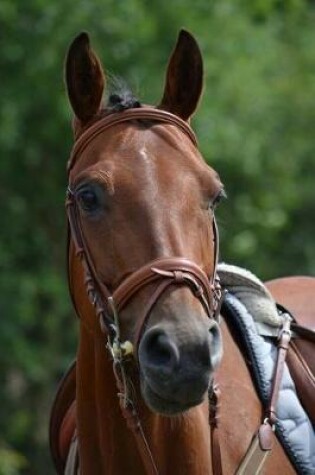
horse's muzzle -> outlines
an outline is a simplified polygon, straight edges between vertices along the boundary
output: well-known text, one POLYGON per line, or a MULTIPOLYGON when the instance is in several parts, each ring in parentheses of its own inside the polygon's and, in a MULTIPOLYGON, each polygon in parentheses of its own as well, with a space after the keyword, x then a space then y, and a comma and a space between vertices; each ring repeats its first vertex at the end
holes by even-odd
POLYGON ((149 329, 143 336, 141 340, 138 353, 140 369, 142 394, 149 407, 156 412, 170 415, 182 412, 202 402, 212 380, 214 370, 220 362, 222 351, 222 347, 220 331, 217 323, 212 319, 209 331, 204 331, 204 326, 199 326, 193 334, 185 335, 162 326, 157 325, 149 329))

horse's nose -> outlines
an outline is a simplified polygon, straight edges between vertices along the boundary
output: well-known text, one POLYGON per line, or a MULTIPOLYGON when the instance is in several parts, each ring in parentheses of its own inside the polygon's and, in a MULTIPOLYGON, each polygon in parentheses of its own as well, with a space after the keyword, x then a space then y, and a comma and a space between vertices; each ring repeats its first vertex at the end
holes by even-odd
POLYGON ((203 369, 213 371, 218 365, 221 359, 222 353, 222 344, 220 330, 218 324, 212 319, 208 333, 205 328, 200 336, 200 333, 195 341, 186 341, 183 339, 179 342, 178 335, 172 335, 167 332, 161 327, 153 327, 145 333, 141 341, 139 349, 139 358, 141 365, 145 372, 156 373, 157 375, 166 377, 181 369, 188 370, 194 367, 199 371, 203 369))
POLYGON ((154 327, 145 333, 140 345, 139 351, 139 355, 142 365, 144 365, 149 372, 162 372, 166 375, 171 373, 178 368, 180 357, 179 351, 177 346, 171 338, 162 328, 154 327))
POLYGON ((141 377, 141 389, 146 401, 154 411, 169 414, 175 414, 201 403, 209 386, 213 372, 219 361, 221 353, 221 338, 217 323, 211 320, 210 331, 205 324, 193 324, 187 329, 180 328, 176 325, 154 326, 145 332, 140 342, 138 354, 141 377))

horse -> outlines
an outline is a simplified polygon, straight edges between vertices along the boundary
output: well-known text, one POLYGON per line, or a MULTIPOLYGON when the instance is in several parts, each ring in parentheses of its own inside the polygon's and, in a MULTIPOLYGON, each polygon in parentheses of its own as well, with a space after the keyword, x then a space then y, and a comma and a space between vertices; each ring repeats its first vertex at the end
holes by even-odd
MULTIPOLYGON (((224 316, 218 324, 222 294, 216 274, 219 240, 214 211, 225 194, 224 186, 217 172, 205 162, 198 149, 196 138, 189 121, 197 108, 203 87, 203 60, 198 44, 189 32, 181 30, 167 67, 163 96, 157 107, 144 105, 128 90, 111 91, 105 105, 102 98, 107 88, 107 77, 86 33, 76 36, 68 51, 65 69, 67 92, 74 115, 73 126, 75 142, 68 164, 69 183, 66 204, 69 223, 68 258, 69 287, 74 307, 79 318, 79 340, 76 365, 72 369, 71 380, 63 394, 75 420, 79 467, 75 470, 82 475, 148 475, 205 475, 218 473, 215 449, 209 450, 215 436, 209 427, 210 393, 215 396, 215 383, 220 385, 220 464, 225 475, 236 472, 265 414, 241 350, 224 316)), ((264 465, 265 474, 295 474, 295 470, 279 441, 275 437, 272 453, 264 465)), ((286 282, 269 283, 284 305, 286 301, 286 282)), ((299 302, 298 313, 305 308, 304 292, 296 293, 294 303, 299 302)), ((64 473, 64 461, 59 466, 59 473, 64 473)))

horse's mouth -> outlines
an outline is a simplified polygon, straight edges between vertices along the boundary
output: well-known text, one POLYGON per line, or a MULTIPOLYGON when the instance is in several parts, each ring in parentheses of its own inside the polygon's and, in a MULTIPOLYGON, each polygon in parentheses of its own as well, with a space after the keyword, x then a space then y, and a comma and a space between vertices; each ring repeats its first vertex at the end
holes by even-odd
POLYGON ((149 408, 154 412, 164 415, 170 416, 179 414, 184 412, 202 403, 204 399, 205 393, 202 394, 199 398, 195 399, 189 399, 189 397, 181 398, 183 400, 177 400, 173 398, 169 397, 165 395, 161 395, 157 390, 153 389, 151 384, 144 378, 141 378, 141 390, 144 400, 149 408))

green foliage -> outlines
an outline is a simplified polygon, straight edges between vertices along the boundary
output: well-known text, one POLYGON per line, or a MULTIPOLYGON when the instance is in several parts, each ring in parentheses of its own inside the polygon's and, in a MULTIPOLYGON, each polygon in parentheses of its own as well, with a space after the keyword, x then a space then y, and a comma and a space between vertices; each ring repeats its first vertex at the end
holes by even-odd
POLYGON ((315 53, 314 6, 305 0, 194 0, 153 1, 145 0, 112 1, 105 0, 49 2, 45 0, 2 0, 0 4, 1 86, 0 110, 1 186, 0 286, 1 290, 0 309, 1 380, 0 395, 0 475, 53 473, 49 459, 47 439, 49 410, 58 379, 74 356, 76 344, 76 323, 68 296, 65 274, 65 241, 64 193, 66 185, 65 165, 71 144, 70 113, 64 91, 62 75, 65 52, 74 35, 83 30, 90 31, 94 45, 109 72, 121 75, 131 83, 143 102, 157 103, 161 96, 166 62, 180 28, 184 26, 195 34, 201 46, 205 60, 206 88, 200 109, 193 122, 204 155, 221 176, 230 198, 218 212, 222 242, 221 255, 224 260, 246 266, 263 278, 300 273, 315 274, 314 219, 315 188, 314 183, 315 169, 313 132, 315 120, 315 53))
POLYGON ((26 461, 24 457, 15 451, 5 448, 0 448, 0 475, 18 475, 20 470, 26 466, 26 461))

